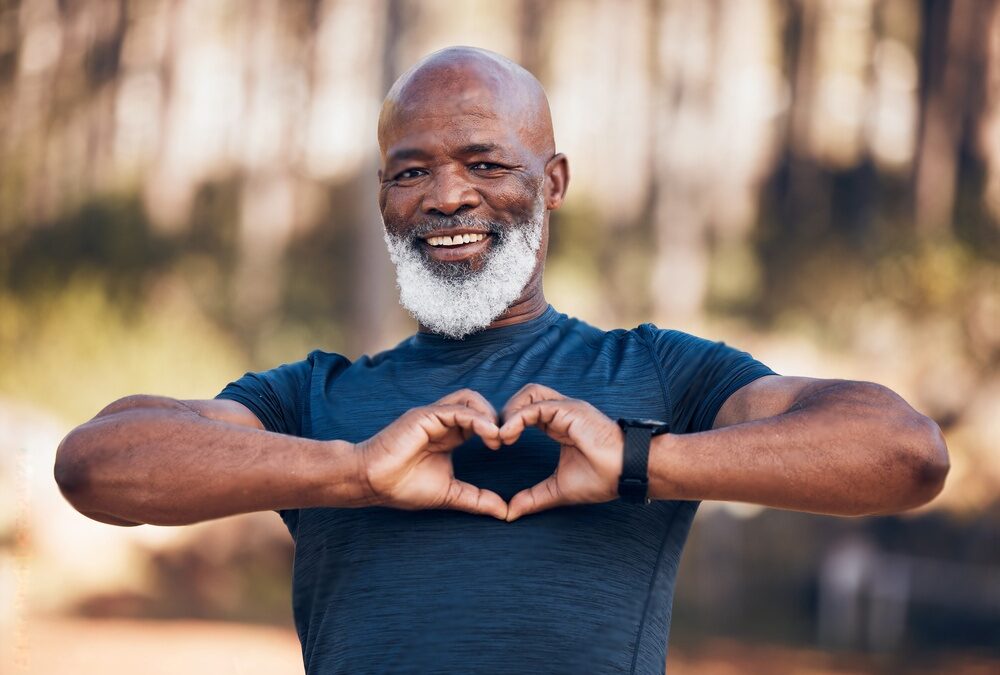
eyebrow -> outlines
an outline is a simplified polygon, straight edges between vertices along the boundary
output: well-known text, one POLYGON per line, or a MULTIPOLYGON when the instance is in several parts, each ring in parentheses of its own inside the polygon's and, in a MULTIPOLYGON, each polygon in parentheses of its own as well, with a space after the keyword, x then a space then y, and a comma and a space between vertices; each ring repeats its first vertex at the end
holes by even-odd
POLYGON ((483 154, 492 152, 498 149, 498 145, 491 143, 477 143, 464 146, 459 150, 459 154, 466 155, 483 154))
POLYGON ((403 148, 390 152, 388 156, 389 160, 394 161, 410 159, 427 159, 430 155, 425 151, 415 148, 403 148))
MULTIPOLYGON (((427 152, 418 148, 399 148, 401 149, 391 151, 388 155, 389 161, 400 161, 412 159, 427 160, 432 156, 427 152)), ((463 155, 467 155, 484 154, 496 151, 500 148, 496 143, 474 143, 463 146, 458 150, 458 154, 463 155)))

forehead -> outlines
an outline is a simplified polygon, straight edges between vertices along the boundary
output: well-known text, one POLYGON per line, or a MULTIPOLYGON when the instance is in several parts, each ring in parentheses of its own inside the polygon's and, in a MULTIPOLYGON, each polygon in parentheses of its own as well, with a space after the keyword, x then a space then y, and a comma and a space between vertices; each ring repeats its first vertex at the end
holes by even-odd
POLYGON ((474 116, 449 117, 448 123, 443 125, 432 119, 414 119, 387 138, 383 153, 387 161, 409 157, 408 150, 416 150, 428 155, 478 154, 493 151, 520 155, 524 150, 524 145, 515 130, 501 122, 474 116))
POLYGON ((382 150, 384 158, 400 147, 418 146, 425 150, 437 149, 446 151, 451 148, 473 144, 491 144, 518 152, 524 148, 525 125, 523 112, 512 110, 510 104, 498 100, 485 88, 470 87, 441 96, 413 97, 406 101, 390 105, 382 132, 382 150))

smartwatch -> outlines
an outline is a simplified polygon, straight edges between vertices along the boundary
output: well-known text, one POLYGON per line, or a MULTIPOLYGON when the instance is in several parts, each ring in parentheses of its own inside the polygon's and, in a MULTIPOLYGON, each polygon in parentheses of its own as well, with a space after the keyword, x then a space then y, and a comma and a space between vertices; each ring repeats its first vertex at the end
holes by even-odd
POLYGON ((621 418, 617 420, 624 434, 623 464, 618 486, 618 493, 621 500, 630 503, 647 504, 651 501, 648 497, 648 456, 652 437, 669 432, 669 424, 659 420, 621 418))

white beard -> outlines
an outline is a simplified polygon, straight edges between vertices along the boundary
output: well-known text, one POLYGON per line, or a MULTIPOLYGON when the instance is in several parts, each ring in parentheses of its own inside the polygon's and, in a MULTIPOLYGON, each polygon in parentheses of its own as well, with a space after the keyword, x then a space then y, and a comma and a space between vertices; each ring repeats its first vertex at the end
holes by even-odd
MULTIPOLYGON (((478 272, 464 272, 456 265, 455 273, 445 276, 434 270, 435 263, 427 260, 418 249, 415 237, 391 235, 386 231, 384 236, 396 273, 401 305, 423 326, 435 333, 458 339, 487 327, 520 297, 536 265, 536 254, 541 243, 545 210, 544 201, 540 198, 531 219, 508 228, 502 237, 496 235, 496 227, 475 219, 458 216, 450 221, 457 227, 488 226, 494 237, 482 268, 478 272)), ((448 263, 436 263, 443 270, 448 263)))

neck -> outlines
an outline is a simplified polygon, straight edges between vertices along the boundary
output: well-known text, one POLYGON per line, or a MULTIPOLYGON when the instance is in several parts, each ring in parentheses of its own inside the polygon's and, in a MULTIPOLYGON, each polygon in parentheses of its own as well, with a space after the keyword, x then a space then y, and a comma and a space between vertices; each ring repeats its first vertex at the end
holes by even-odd
POLYGON ((549 305, 544 297, 541 286, 539 284, 536 290, 517 301, 486 328, 491 329, 526 322, 543 314, 549 305))

